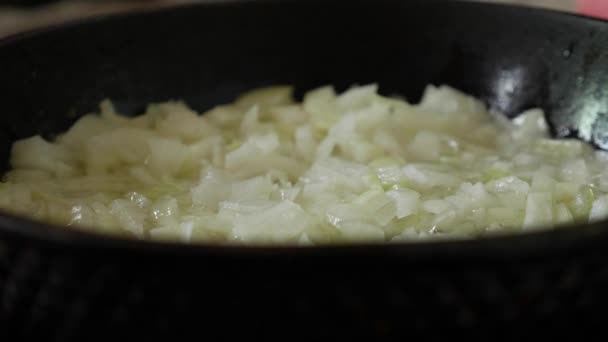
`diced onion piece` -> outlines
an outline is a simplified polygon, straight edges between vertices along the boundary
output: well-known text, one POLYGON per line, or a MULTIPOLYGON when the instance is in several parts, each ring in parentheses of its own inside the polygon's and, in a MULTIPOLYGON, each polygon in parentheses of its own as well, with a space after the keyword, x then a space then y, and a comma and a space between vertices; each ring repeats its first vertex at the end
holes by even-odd
POLYGON ((239 216, 235 218, 233 232, 235 239, 247 242, 267 242, 296 241, 303 232, 314 223, 311 217, 298 205, 290 201, 283 201, 267 209, 259 211, 248 215, 239 216))
POLYGON ((414 214, 417 212, 420 204, 419 197, 420 199, 420 194, 414 191, 406 189, 395 189, 387 192, 386 194, 395 201, 396 207, 396 215, 398 219, 401 219, 414 214))
POLYGON ((551 193, 545 192, 541 192, 539 193, 530 193, 527 199, 525 216, 523 226, 524 229, 535 229, 553 225, 553 197, 551 193))
POLYGON ((593 201, 591 210, 589 216, 589 222, 595 222, 604 220, 608 218, 608 196, 603 196, 593 201))

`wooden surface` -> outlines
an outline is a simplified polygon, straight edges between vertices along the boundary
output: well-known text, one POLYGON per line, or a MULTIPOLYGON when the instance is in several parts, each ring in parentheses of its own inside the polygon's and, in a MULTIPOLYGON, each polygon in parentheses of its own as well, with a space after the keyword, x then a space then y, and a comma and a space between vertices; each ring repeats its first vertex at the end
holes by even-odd
MULTIPOLYGON (((157 6, 164 6, 206 0, 156 0, 134 1, 117 1, 106 0, 88 1, 66 0, 55 4, 31 10, 23 10, 12 8, 0 8, 0 36, 5 36, 14 33, 39 27, 63 22, 69 20, 95 15, 104 14, 157 6)), ((562 10, 574 10, 574 4, 575 0, 480 0, 483 1, 506 3, 514 3, 535 6, 539 6, 562 10)))

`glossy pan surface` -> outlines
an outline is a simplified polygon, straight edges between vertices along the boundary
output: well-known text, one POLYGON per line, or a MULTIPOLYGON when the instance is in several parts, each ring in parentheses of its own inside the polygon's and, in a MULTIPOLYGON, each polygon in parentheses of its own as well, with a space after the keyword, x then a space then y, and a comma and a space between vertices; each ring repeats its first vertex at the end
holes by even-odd
MULTIPOLYGON (((482 338, 497 336, 524 337, 543 327, 556 326, 552 333, 560 336, 574 315, 594 327, 596 314, 608 301, 603 289, 608 283, 608 232, 603 224, 529 235, 485 240, 408 245, 299 248, 277 247, 257 248, 171 245, 115 240, 42 225, 8 216, 0 216, 0 323, 8 334, 64 340, 170 336, 191 332, 210 339, 310 339, 367 337, 376 340, 397 340, 409 336, 436 336, 460 331, 482 338)), ((0 161, 7 160, 11 141, 39 133, 52 137, 106 98, 112 98, 123 112, 136 114, 149 102, 181 98, 200 111, 231 100, 246 89, 271 84, 295 84, 299 94, 313 87, 332 83, 341 90, 352 84, 379 83, 382 94, 400 94, 415 102, 427 83, 448 84, 484 99, 490 106, 512 116, 530 107, 545 108, 555 133, 560 136, 578 136, 602 147, 608 147, 608 23, 549 11, 450 1, 229 1, 98 19, 14 37, 0 43, 0 161)))

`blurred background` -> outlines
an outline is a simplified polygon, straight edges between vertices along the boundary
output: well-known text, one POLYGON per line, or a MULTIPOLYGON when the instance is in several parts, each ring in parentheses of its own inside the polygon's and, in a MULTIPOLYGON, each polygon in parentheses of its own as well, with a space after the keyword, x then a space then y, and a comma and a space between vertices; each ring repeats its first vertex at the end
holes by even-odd
MULTIPOLYGON (((0 0, 0 37, 42 26, 53 24, 84 17, 133 10, 137 9, 205 1, 210 0, 125 0, 121 1, 113 0, 0 0)), ((574 12, 576 0, 479 0, 482 1, 504 3, 514 3, 532 6, 537 6, 574 12)))

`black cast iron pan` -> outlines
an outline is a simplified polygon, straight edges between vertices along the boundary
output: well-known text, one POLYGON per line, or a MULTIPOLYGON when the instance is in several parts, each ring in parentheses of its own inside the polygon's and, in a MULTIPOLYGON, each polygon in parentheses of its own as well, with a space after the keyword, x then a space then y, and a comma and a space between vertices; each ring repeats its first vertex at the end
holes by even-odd
MULTIPOLYGON (((580 328, 599 333, 608 301, 608 229, 604 223, 544 233, 471 241, 375 246, 332 246, 311 248, 184 246, 116 240, 49 226, 5 215, 0 216, 0 332, 13 340, 26 339, 71 341, 194 336, 197 340, 291 340, 364 339, 378 341, 412 338, 443 339, 460 334, 487 340, 520 339, 541 333, 544 337, 561 336, 580 328)), ((426 1, 229 1, 90 20, 9 38, 0 43, 0 161, 7 160, 11 141, 38 133, 51 137, 106 98, 112 98, 123 112, 138 113, 148 102, 182 98, 199 111, 229 100, 246 89, 271 84, 296 84, 299 93, 316 86, 330 83, 341 89, 355 83, 377 82, 384 94, 401 94, 416 102, 427 83, 448 84, 482 98, 491 106, 512 116, 530 107, 545 108, 557 136, 578 136, 604 148, 608 146, 608 23, 549 11, 474 3, 426 1)))

